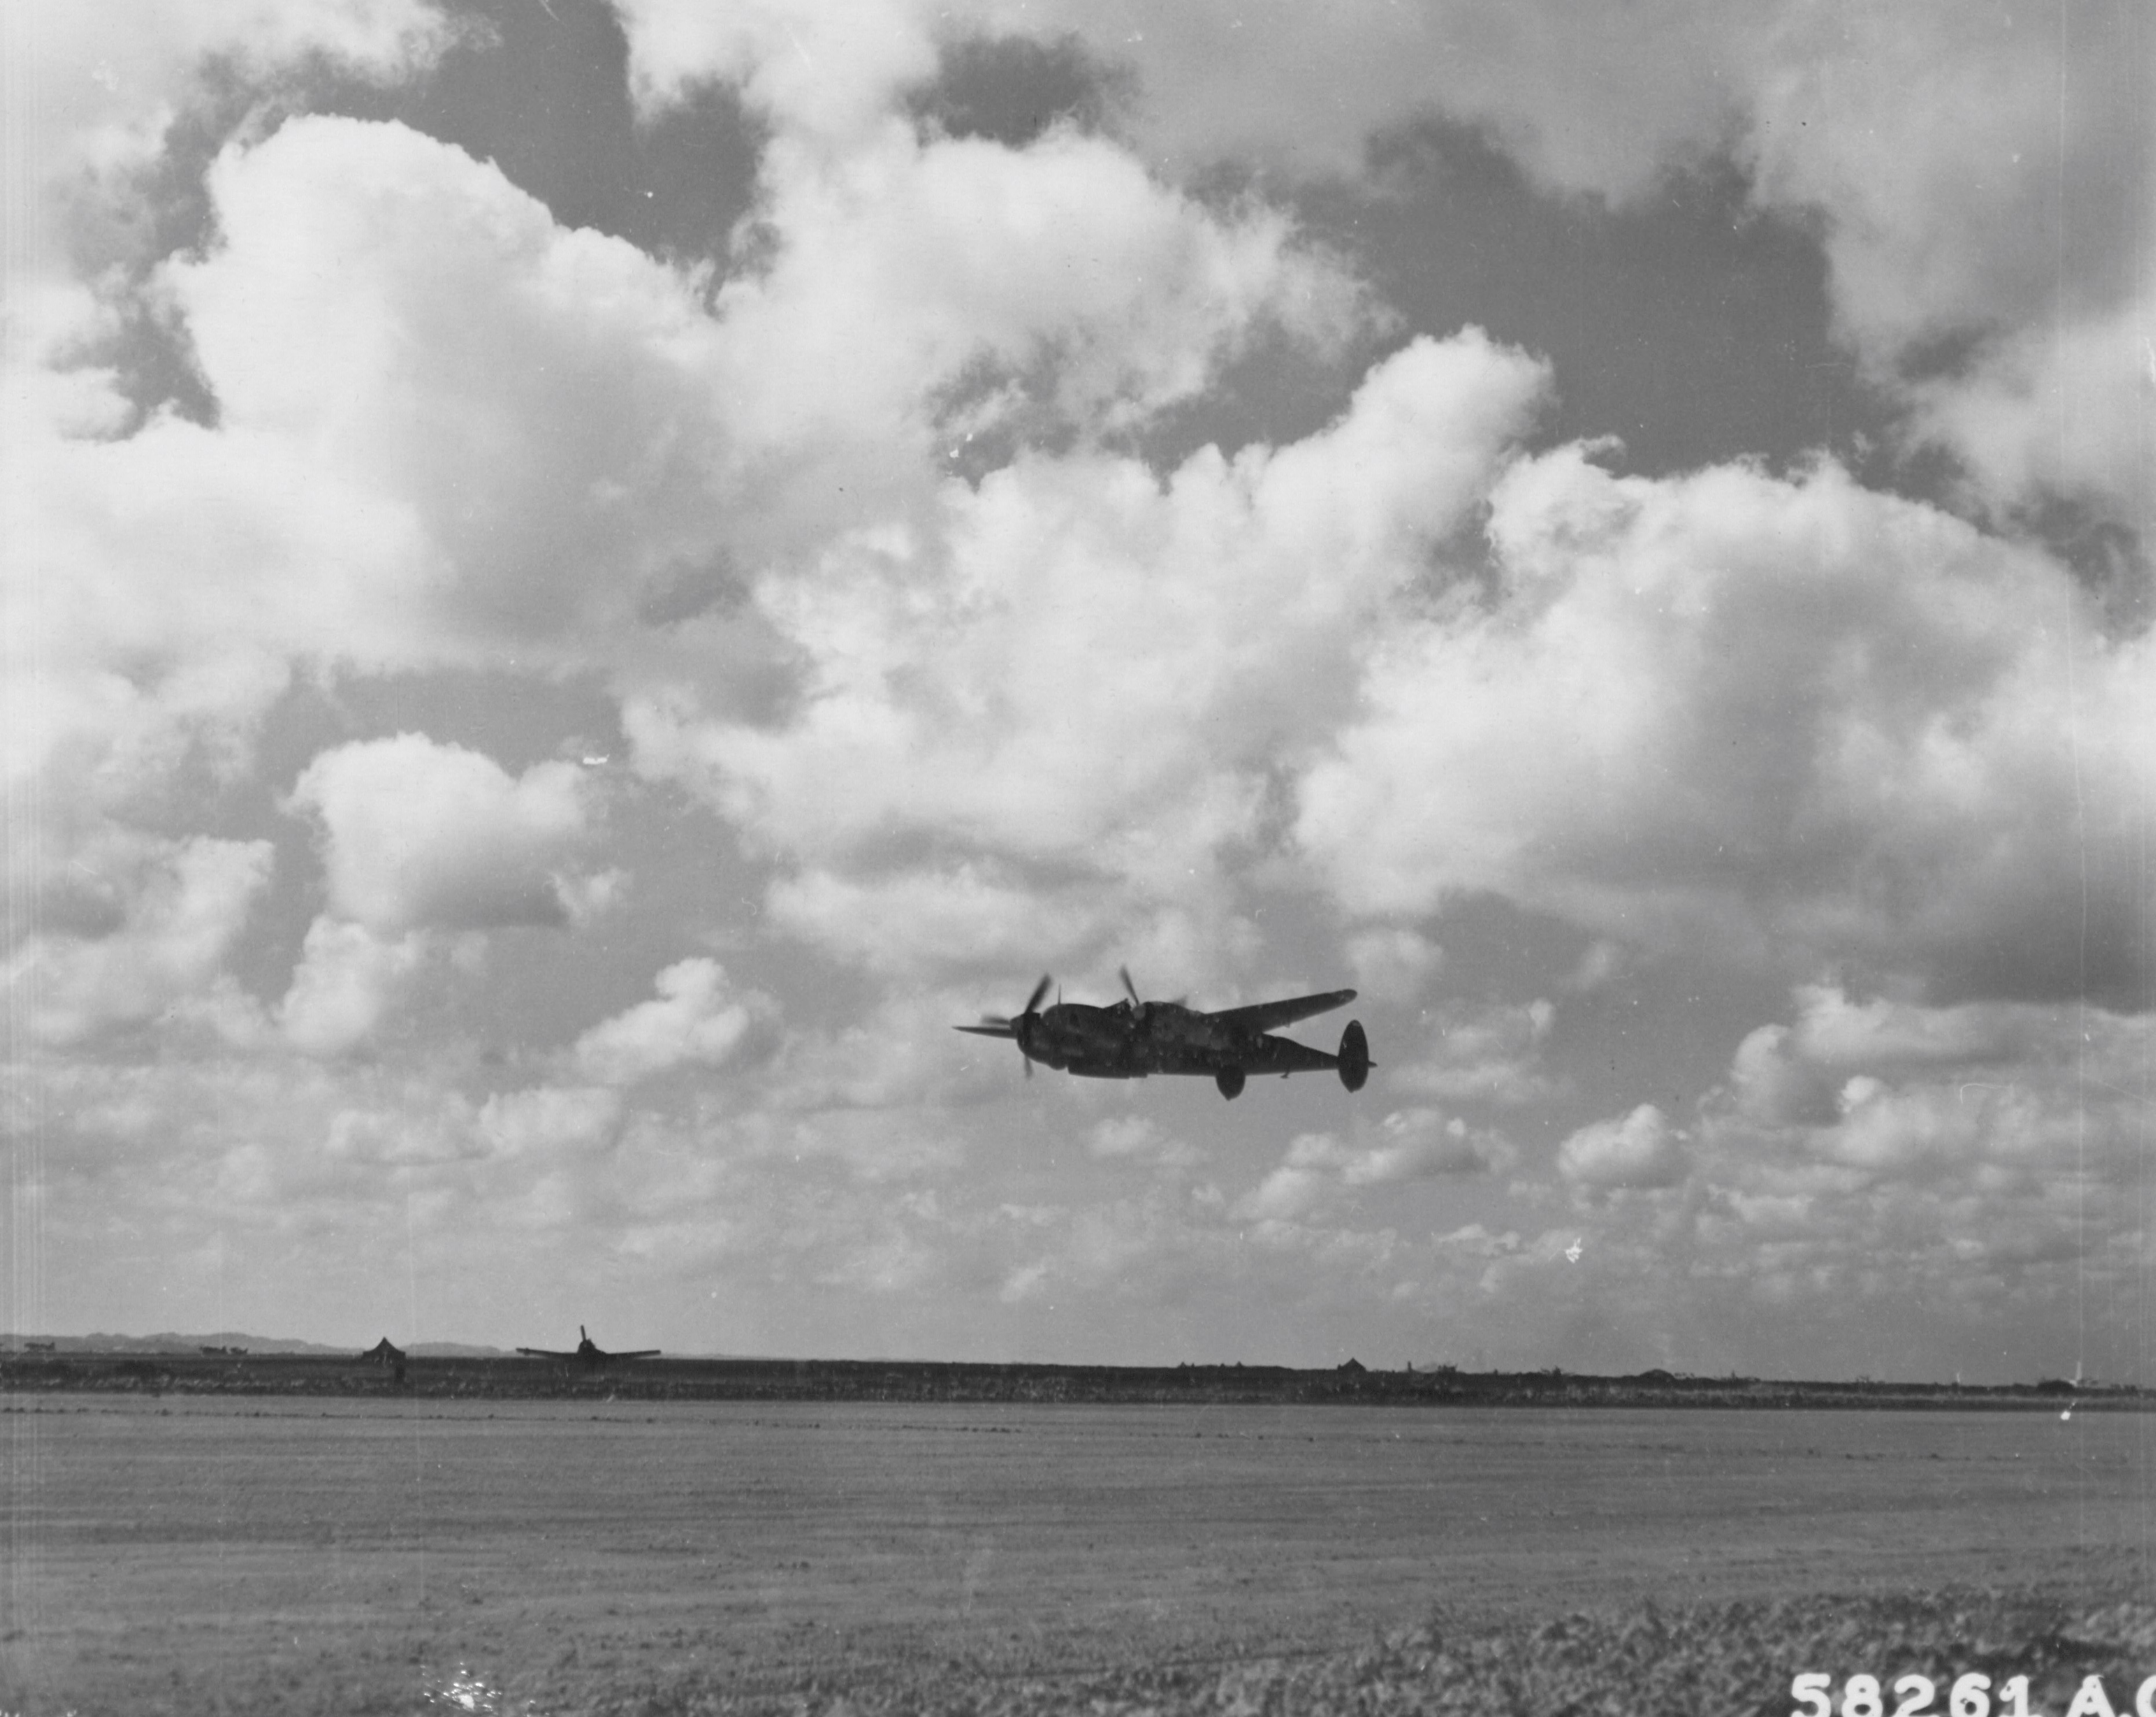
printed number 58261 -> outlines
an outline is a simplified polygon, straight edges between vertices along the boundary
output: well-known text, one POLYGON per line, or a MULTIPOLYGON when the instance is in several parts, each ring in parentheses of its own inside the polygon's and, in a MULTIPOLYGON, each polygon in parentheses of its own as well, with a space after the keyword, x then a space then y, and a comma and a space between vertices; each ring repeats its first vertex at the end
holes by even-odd
POLYGON ((2020 1674, 2005 1680, 1998 1689, 1999 1704, 1993 1704, 1989 1677, 1974 1673, 1963 1674, 1953 1683, 1943 1713, 1936 1704, 1938 1685, 1929 1678, 1911 1673, 1895 1680, 1892 1689, 1899 1702, 1888 1710, 1878 1678, 1866 1673, 1847 1677, 1838 1706, 1832 1696, 1832 1678, 1825 1673, 1808 1673, 1794 1677, 1790 1694, 1799 1703, 1791 1717, 2030 1717, 2027 1676, 2020 1674))

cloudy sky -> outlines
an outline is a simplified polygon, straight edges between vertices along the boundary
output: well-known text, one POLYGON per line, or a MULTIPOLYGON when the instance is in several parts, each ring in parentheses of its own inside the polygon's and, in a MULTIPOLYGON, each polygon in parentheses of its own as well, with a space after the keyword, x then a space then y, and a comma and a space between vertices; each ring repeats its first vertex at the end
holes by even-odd
MULTIPOLYGON (((2152 507, 2156 293, 2148 13, 2124 0, 2025 5, 1250 0, 35 0, 5 9, 5 384, 0 408, 0 767, 5 769, 6 1326, 31 1333, 234 1329, 321 1341, 601 1342, 726 1353, 1487 1366, 2152 1380, 2152 507), (1370 1083, 1073 1081, 951 1026, 1016 1008, 1044 970, 1070 1000, 1111 1000, 1126 962, 1146 994, 1217 1006, 1352 984, 1379 1066, 1370 1083)), ((1295 1031, 1330 1048, 1345 1013, 1295 1031)))

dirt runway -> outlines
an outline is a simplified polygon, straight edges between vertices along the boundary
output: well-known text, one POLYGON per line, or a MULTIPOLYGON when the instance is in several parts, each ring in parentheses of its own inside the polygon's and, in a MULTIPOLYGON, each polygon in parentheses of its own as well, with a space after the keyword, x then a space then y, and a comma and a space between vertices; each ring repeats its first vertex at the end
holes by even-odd
POLYGON ((1327 1648, 1445 1611, 1465 1623, 1638 1601, 2005 1585, 2082 1591, 2142 1579, 2152 1540, 2156 1417, 2138 1414, 1475 1410, 341 1401, 14 1396, 0 1415, 7 1506, 0 1582, 0 1712, 417 1713, 460 1669, 542 1713, 576 1709, 601 1687, 690 1685, 756 1693, 948 1662, 972 1674, 1065 1673, 1139 1658, 1219 1658, 1327 1648))

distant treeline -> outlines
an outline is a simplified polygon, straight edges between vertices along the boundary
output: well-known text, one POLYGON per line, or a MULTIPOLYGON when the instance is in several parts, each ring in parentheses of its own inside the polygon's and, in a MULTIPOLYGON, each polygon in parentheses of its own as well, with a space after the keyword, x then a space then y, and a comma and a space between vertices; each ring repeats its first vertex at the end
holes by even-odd
POLYGON ((1331 1370, 1218 1365, 1146 1367, 953 1362, 662 1358, 595 1365, 532 1358, 406 1355, 394 1364, 318 1354, 103 1354, 38 1351, 0 1355, 0 1393, 61 1391, 511 1399, 1246 1405, 1334 1404, 1372 1406, 1924 1409, 2143 1409, 2156 1397, 2136 1388, 2046 1380, 2035 1384, 1984 1386, 1873 1381, 1801 1381, 1697 1376, 1656 1370, 1621 1377, 1561 1372, 1468 1372, 1450 1367, 1382 1372, 1350 1362, 1331 1370))

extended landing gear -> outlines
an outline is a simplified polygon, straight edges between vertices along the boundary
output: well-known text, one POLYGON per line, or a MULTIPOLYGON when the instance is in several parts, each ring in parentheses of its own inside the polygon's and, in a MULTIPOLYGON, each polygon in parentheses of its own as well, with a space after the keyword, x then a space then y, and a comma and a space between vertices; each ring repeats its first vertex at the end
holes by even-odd
POLYGON ((1228 1069, 1217 1073, 1215 1082, 1224 1098, 1233 1100, 1242 1092, 1245 1081, 1245 1072, 1239 1069, 1228 1069))

